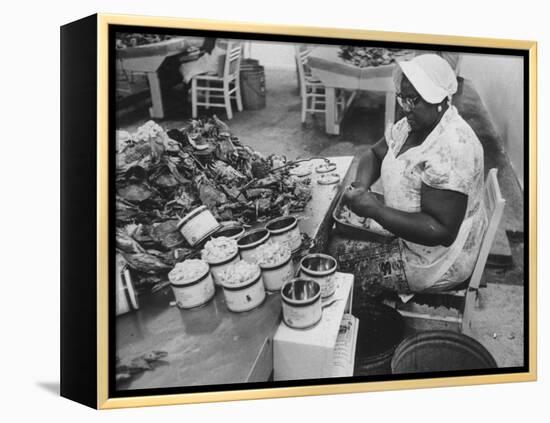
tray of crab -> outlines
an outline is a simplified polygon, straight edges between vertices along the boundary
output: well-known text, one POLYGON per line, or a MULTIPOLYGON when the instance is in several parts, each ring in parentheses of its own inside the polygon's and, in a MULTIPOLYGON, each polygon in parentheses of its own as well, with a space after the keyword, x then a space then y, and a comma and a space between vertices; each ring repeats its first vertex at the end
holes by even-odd
POLYGON ((333 210, 333 219, 335 223, 336 230, 342 235, 353 239, 383 243, 388 243, 395 239, 394 235, 382 227, 379 223, 372 219, 359 216, 352 212, 347 206, 342 203, 343 193, 345 190, 340 195, 333 210))

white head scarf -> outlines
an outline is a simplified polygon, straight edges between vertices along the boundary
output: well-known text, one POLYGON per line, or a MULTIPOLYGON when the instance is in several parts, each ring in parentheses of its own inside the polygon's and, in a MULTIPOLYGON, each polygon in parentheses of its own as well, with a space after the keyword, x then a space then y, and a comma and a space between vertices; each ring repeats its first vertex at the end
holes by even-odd
MULTIPOLYGON (((453 95, 457 90, 457 81, 455 73, 447 61, 441 57, 435 54, 424 54, 407 61, 398 62, 400 69, 423 99, 430 104, 436 104, 441 103, 446 97, 450 101, 453 95)), ((394 79, 397 89, 399 89, 401 78, 401 72, 395 72, 394 79)))

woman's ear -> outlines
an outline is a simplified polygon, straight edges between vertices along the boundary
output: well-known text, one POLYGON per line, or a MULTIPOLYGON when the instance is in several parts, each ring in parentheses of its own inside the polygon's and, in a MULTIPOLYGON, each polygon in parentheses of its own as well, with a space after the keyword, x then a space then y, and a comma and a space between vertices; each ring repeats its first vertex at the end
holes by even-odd
POLYGON ((450 101, 447 99, 445 99, 445 100, 438 104, 437 107, 437 111, 440 113, 448 108, 450 104, 450 101))

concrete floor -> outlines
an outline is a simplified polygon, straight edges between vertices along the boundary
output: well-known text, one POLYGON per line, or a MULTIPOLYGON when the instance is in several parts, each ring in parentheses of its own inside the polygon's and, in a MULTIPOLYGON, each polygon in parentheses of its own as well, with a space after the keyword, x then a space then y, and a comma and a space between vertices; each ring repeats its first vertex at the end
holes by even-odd
MULTIPOLYGON (((523 263, 523 193, 482 103, 470 81, 465 80, 461 85, 461 89, 453 102, 475 131, 484 147, 486 171, 493 167, 499 168, 499 180, 503 195, 507 201, 501 227, 493 248, 492 254, 484 273, 485 286, 480 293, 481 302, 474 312, 471 335, 487 347, 501 367, 518 366, 523 365, 523 284, 524 280, 523 263)), ((331 156, 359 154, 383 135, 384 97, 376 93, 361 93, 341 124, 342 132, 339 136, 326 135, 324 131, 324 116, 310 117, 304 126, 300 120, 300 99, 297 87, 296 74, 294 70, 266 69, 267 96, 265 109, 236 113, 229 123, 232 131, 244 143, 266 154, 276 153, 285 155, 290 159, 316 155, 331 156)), ((182 87, 171 90, 166 96, 167 116, 161 123, 167 129, 178 128, 183 120, 190 117, 190 106, 182 87)), ((132 131, 149 119, 147 100, 121 111, 117 119, 117 128, 132 131)), ((224 109, 212 109, 203 113, 215 113, 222 119, 226 118, 224 109)))

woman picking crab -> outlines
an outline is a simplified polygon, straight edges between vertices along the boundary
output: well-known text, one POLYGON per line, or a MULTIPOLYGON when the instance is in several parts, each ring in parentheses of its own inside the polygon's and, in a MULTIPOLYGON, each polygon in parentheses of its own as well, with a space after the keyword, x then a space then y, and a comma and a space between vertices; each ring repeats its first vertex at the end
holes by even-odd
POLYGON ((396 76, 397 100, 405 116, 386 130, 385 136, 360 158, 356 179, 351 188, 344 193, 343 201, 355 215, 372 219, 397 237, 384 252, 390 267, 370 267, 369 281, 402 293, 452 289, 471 276, 478 255, 487 221, 482 199, 484 180, 483 148, 471 127, 465 122, 451 102, 452 95, 457 91, 457 80, 454 72, 445 60, 435 54, 425 54, 400 63, 396 76), (383 200, 369 189, 379 177, 383 188, 383 200))

